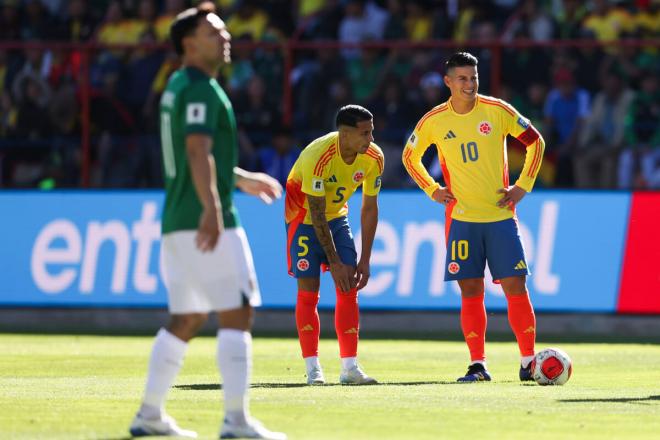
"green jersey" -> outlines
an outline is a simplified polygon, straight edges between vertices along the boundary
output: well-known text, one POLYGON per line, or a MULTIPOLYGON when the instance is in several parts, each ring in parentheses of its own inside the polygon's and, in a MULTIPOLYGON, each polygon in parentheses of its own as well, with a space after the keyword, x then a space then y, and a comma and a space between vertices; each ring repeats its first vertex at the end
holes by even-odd
POLYGON ((230 228, 238 226, 238 216, 233 204, 232 195, 235 185, 234 168, 237 164, 238 154, 236 121, 230 101, 216 80, 195 67, 184 67, 172 73, 160 102, 160 129, 166 197, 162 218, 162 234, 179 230, 197 230, 201 213, 203 208, 196 193, 188 161, 185 143, 186 135, 196 133, 207 134, 213 138, 212 153, 215 160, 218 191, 222 207, 222 213, 225 227, 230 228))

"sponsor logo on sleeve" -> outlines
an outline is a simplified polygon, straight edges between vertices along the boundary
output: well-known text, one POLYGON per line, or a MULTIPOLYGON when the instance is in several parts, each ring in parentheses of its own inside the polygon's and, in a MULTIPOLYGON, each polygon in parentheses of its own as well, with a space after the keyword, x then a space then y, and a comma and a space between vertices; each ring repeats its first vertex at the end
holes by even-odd
POLYGON ((529 121, 522 117, 519 117, 516 123, 524 129, 527 129, 529 126, 529 121))
POLYGON ((206 104, 202 103, 191 103, 187 105, 186 112, 186 124, 203 124, 206 119, 206 104))
POLYGON ((324 190, 324 184, 323 179, 313 179, 312 182, 312 189, 315 191, 319 192, 323 192, 324 190))
POLYGON ((413 132, 410 137, 408 141, 408 144, 412 145, 412 147, 416 147, 417 145, 418 139, 415 133, 413 132))
POLYGON ((381 186, 382 182, 382 178, 381 176, 377 176, 374 183, 374 188, 379 188, 381 186))

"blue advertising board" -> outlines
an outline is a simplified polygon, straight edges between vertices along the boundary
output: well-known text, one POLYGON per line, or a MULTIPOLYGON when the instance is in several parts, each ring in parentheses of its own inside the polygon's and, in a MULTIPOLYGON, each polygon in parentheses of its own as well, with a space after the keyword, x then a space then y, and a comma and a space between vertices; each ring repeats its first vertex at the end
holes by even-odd
MULTIPOLYGON (((0 306, 162 307, 167 304, 160 268, 160 216, 163 194, 159 191, 103 192, 62 191, 40 192, 0 191, 2 243, 0 247, 0 306)), ((630 200, 630 194, 539 191, 528 195, 518 209, 521 230, 532 275, 527 283, 536 310, 615 312, 630 200)), ((445 258, 443 207, 433 203, 420 191, 384 191, 380 197, 380 220, 372 254, 370 283, 359 295, 362 309, 458 309, 461 303, 457 284, 443 282, 445 258)), ((252 197, 237 193, 236 202, 252 248, 265 307, 292 308, 296 298, 296 281, 286 274, 286 238, 283 220, 283 200, 269 206, 252 197)), ((506 301, 500 288, 486 275, 486 303, 490 310, 506 309, 506 301)), ((325 273, 322 277, 321 307, 332 307, 336 298, 330 275, 325 273)), ((359 212, 360 196, 350 202, 350 218, 359 248, 360 238, 359 212)))

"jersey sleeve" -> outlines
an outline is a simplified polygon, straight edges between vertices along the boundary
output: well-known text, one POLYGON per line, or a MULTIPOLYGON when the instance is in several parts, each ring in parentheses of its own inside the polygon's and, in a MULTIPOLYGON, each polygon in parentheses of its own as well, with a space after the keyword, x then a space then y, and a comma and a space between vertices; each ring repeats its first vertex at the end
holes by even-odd
POLYGON ((526 146, 526 153, 524 165, 519 177, 515 184, 529 192, 531 191, 541 166, 542 159, 545 146, 544 139, 528 119, 524 118, 516 109, 508 104, 504 103, 507 110, 503 112, 504 124, 506 133, 514 137, 526 146))
POLYGON ((199 133, 213 135, 218 128, 218 123, 220 107, 221 103, 212 87, 207 83, 200 81, 192 84, 186 91, 182 105, 182 109, 184 116, 184 130, 186 134, 194 134, 199 133))
POLYGON ((380 191, 382 183, 382 175, 384 167, 384 155, 380 149, 370 146, 366 153, 365 153, 373 159, 373 164, 368 171, 362 186, 362 190, 365 195, 372 196, 376 196, 380 191))
POLYGON ((319 197, 325 196, 325 189, 324 180, 328 177, 327 175, 329 168, 319 165, 321 161, 317 154, 306 154, 304 150, 299 158, 300 164, 299 170, 302 183, 301 184, 301 189, 303 193, 319 197))
POLYGON ((404 166, 408 173, 419 187, 430 197, 441 186, 431 176, 422 163, 421 159, 428 148, 433 144, 430 134, 430 128, 431 124, 427 121, 423 126, 418 125, 409 138, 402 154, 402 161, 404 166))

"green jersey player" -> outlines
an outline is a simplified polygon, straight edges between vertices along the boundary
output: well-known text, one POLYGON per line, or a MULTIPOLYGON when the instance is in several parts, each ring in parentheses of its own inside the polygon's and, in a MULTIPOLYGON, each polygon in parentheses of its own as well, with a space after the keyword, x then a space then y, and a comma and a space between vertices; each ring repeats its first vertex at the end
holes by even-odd
POLYGON ((182 58, 182 67, 173 73, 161 98, 160 111, 160 127, 166 195, 162 221, 162 258, 168 293, 168 306, 171 317, 169 324, 158 332, 152 349, 143 402, 129 430, 133 436, 163 435, 197 437, 195 432, 182 429, 163 411, 166 395, 182 364, 187 345, 205 322, 209 312, 217 312, 222 327, 218 332, 217 361, 223 380, 225 418, 220 433, 221 438, 253 438, 284 439, 284 434, 269 431, 248 414, 248 393, 251 364, 251 326, 253 310, 261 301, 250 249, 232 200, 234 186, 267 202, 280 196, 282 189, 276 180, 262 173, 249 173, 237 167, 237 141, 236 124, 231 103, 215 79, 221 64, 230 61, 230 36, 223 21, 207 6, 187 9, 176 17, 170 32, 175 49, 182 58))

